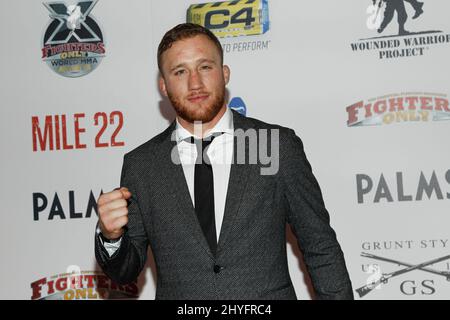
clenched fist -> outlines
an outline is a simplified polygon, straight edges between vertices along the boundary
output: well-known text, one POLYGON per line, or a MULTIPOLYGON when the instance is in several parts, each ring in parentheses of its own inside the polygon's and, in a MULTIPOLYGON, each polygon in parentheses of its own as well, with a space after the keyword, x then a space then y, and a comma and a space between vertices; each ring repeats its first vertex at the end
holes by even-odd
POLYGON ((107 193, 102 194, 97 201, 99 217, 99 224, 100 230, 103 236, 108 239, 116 239, 122 236, 124 232, 123 227, 127 225, 128 221, 128 214, 127 201, 131 196, 130 192, 127 188, 124 187, 107 193))

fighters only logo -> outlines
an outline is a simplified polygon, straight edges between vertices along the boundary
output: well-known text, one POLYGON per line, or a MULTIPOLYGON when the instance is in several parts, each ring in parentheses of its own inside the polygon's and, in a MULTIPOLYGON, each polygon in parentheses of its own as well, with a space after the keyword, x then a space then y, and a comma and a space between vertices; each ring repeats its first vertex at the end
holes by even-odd
POLYGON ((101 272, 95 271, 82 271, 79 266, 68 266, 66 273, 58 274, 53 276, 40 278, 30 284, 32 292, 31 300, 94 300, 117 299, 137 299, 139 295, 139 289, 136 281, 126 285, 119 285, 110 280, 106 275, 101 272))
POLYGON ((421 92, 405 92, 407 93, 392 94, 371 98, 366 101, 362 100, 346 107, 347 115, 347 127, 353 127, 387 125, 406 122, 425 122, 450 120, 450 107, 448 97, 444 94, 421 92))
POLYGON ((74 5, 67 5, 63 2, 49 2, 44 4, 50 13, 51 20, 45 30, 42 42, 42 58, 52 70, 61 75, 67 77, 78 77, 86 75, 95 69, 105 55, 105 47, 103 34, 98 24, 91 13, 98 0, 81 1, 74 5))
POLYGON ((422 56, 434 45, 450 43, 450 34, 445 34, 439 30, 420 30, 422 23, 420 23, 421 18, 427 14, 432 14, 436 12, 438 4, 432 2, 428 9, 426 4, 417 0, 370 0, 371 2, 366 9, 367 18, 365 24, 372 36, 360 40, 351 44, 352 51, 356 52, 377 51, 379 59, 384 60, 398 58, 422 56), (396 21, 393 19, 396 15, 396 21))

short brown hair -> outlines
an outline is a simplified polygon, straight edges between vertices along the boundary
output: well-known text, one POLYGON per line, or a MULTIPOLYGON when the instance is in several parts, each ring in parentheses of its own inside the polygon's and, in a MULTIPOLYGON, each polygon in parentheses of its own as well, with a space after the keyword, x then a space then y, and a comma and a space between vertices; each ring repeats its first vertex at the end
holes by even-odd
POLYGON ((157 61, 159 70, 162 75, 162 54, 171 47, 174 42, 185 39, 192 38, 198 35, 204 35, 208 37, 215 45, 219 51, 221 59, 221 63, 223 63, 223 50, 220 42, 216 36, 209 30, 201 25, 189 23, 178 24, 178 25, 166 32, 161 41, 158 47, 157 57, 157 61))

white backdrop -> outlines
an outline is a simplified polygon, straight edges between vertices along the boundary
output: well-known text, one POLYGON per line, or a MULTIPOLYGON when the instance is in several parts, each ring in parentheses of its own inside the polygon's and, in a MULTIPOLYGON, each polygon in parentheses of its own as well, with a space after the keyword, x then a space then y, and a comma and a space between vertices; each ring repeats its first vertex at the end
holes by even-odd
MULTIPOLYGON (((268 0, 270 27, 265 34, 220 39, 225 51, 225 63, 231 67, 231 79, 228 89, 230 98, 240 97, 245 103, 248 116, 294 128, 304 143, 306 152, 323 192, 325 202, 345 255, 353 286, 356 290, 381 273, 389 274, 406 267, 399 264, 417 265, 449 254, 450 147, 447 140, 450 133, 449 79, 450 25, 447 14, 450 4, 444 0, 424 0, 423 15, 413 20, 414 11, 410 3, 404 2, 409 17, 405 25, 411 35, 397 36, 397 18, 380 34, 366 26, 367 10, 372 1, 324 1, 268 0), (348 126, 348 107, 360 102, 365 106, 358 109, 357 120, 365 120, 368 111, 377 116, 369 119, 379 125, 348 126), (404 110, 390 109, 390 98, 403 99, 404 110), (361 256, 362 252, 398 261, 394 263, 361 256), (377 49, 373 46, 395 45, 397 40, 400 47, 377 49), (382 103, 374 104, 386 100, 388 105, 384 111, 382 103)), ((186 21, 186 11, 191 4, 207 1, 158 0, 99 1, 91 12, 104 37, 105 55, 95 70, 81 77, 65 77, 54 72, 42 59, 43 36, 52 19, 42 1, 0 1, 1 74, 1 188, 2 212, 0 216, 1 280, 0 298, 12 299, 50 298, 56 290, 64 298, 73 298, 63 287, 53 290, 51 282, 63 277, 70 266, 78 266, 82 274, 89 275, 100 271, 95 261, 93 247, 94 228, 97 220, 95 211, 88 210, 90 193, 96 200, 101 190, 108 191, 118 186, 123 155, 163 130, 173 118, 173 112, 157 90, 156 48, 165 31, 175 25, 186 21), (39 129, 44 132, 46 116, 58 116, 60 134, 66 131, 66 145, 74 145, 74 149, 52 150, 33 146, 33 117, 39 121, 39 129), (113 136, 125 146, 96 147, 94 141, 101 132, 100 142, 109 144, 113 136), (79 144, 86 144, 85 148, 76 148, 75 120, 78 116, 79 144), (47 283, 34 293, 32 283, 42 279, 47 283), (109 123, 104 123, 99 113, 104 113, 109 123), (123 126, 119 128, 119 115, 123 115, 123 126), (61 123, 64 115, 66 119, 66 127, 61 123)), ((417 269, 391 278, 379 288, 366 295, 363 299, 449 299, 450 287, 444 272, 450 272, 450 259, 428 266, 435 271, 417 269)), ((302 269, 299 251, 291 234, 288 238, 289 265, 295 288, 300 299, 311 299, 302 269)), ((155 277, 154 261, 150 260, 139 280, 139 299, 154 299, 155 277)), ((91 299, 105 283, 87 285, 85 277, 84 287, 91 287, 91 299)))

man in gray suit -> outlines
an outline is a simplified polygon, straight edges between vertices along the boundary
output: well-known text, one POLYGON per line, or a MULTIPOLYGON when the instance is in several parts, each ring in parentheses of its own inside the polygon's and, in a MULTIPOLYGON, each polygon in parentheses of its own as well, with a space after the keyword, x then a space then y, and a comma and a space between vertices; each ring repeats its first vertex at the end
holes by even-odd
POLYGON ((351 284, 342 252, 324 205, 320 189, 304 153, 302 142, 291 129, 244 117, 228 108, 225 99, 225 87, 229 80, 230 70, 223 62, 223 53, 220 41, 208 30, 195 24, 180 24, 166 33, 158 47, 159 85, 162 93, 169 98, 177 114, 176 120, 163 132, 124 156, 121 180, 121 188, 101 195, 98 201, 99 222, 95 239, 95 249, 97 261, 107 275, 118 284, 125 284, 135 280, 146 263, 148 245, 151 246, 157 269, 156 299, 297 299, 288 270, 286 246, 286 223, 290 224, 297 238, 318 299, 353 299, 351 284), (275 166, 267 169, 267 158, 255 158, 255 140, 258 147, 269 147, 275 166))

